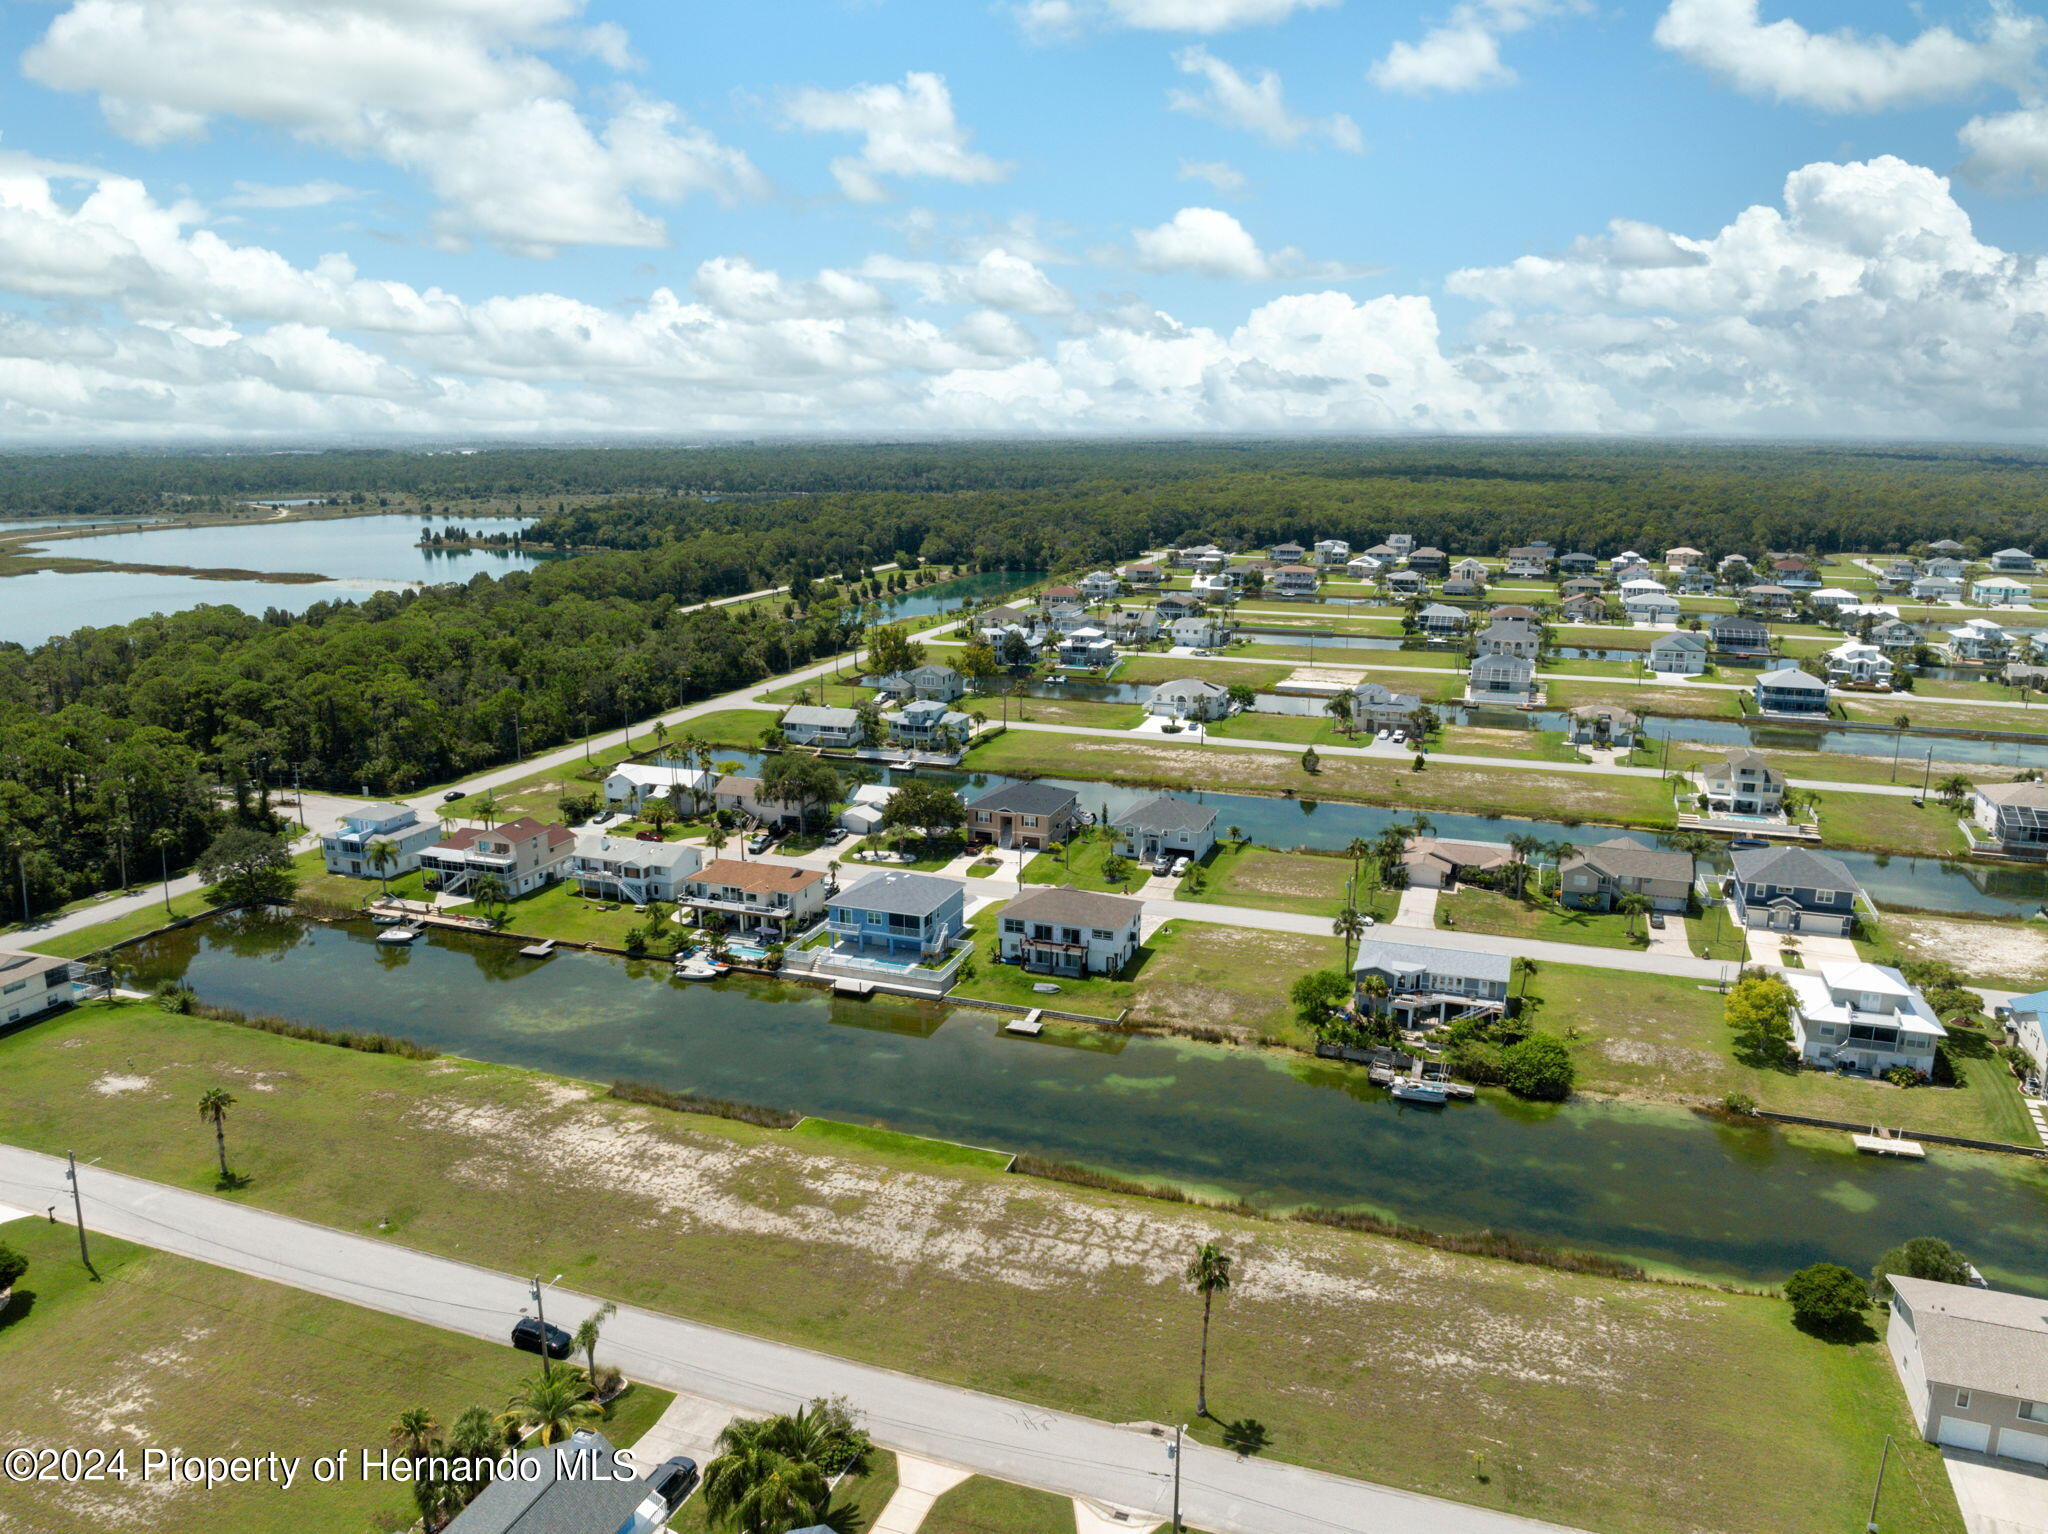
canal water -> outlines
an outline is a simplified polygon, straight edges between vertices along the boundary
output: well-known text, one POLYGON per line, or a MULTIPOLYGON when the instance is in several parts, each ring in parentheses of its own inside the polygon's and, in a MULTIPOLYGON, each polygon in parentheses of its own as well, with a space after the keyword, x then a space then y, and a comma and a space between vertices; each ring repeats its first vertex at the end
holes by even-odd
POLYGON ((1769 1281, 1823 1257, 1863 1270, 1892 1243, 1926 1233, 1957 1240, 1995 1282, 2048 1284, 2048 1172, 2015 1159, 1936 1150, 1920 1165, 1858 1157, 1839 1134, 1790 1137, 1765 1127, 1731 1127, 1666 1106, 1590 1103, 1537 1108, 1493 1095, 1441 1111, 1404 1109, 1352 1070, 1295 1055, 1085 1033, 1035 1041, 1006 1036, 994 1015, 948 1004, 841 1000, 799 984, 729 978, 710 986, 672 980, 662 967, 563 950, 549 961, 524 960, 510 941, 435 932, 405 950, 376 945, 369 925, 326 926, 278 914, 219 916, 121 951, 126 984, 183 978, 207 1001, 330 1027, 388 1031, 467 1056, 605 1082, 622 1078, 1079 1163, 1277 1206, 1317 1204, 1368 1209, 1440 1229, 1491 1228, 1558 1245, 1596 1249, 1710 1275, 1769 1281))

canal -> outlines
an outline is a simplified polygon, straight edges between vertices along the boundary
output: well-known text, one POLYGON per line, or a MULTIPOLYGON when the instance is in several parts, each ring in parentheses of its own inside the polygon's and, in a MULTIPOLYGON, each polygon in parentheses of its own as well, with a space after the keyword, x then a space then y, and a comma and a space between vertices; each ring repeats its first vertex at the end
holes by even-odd
POLYGON ((183 978, 207 1001, 330 1027, 391 1031, 457 1054, 605 1083, 622 1078, 1058 1159, 1279 1207, 1317 1204, 1370 1210, 1444 1230, 1491 1228, 1550 1243, 1605 1251, 1710 1276, 1765 1282, 1822 1257, 1863 1269, 1897 1240, 1932 1233, 1958 1241, 1994 1281, 2037 1287, 2048 1282, 2048 1171, 2017 1159, 1935 1149, 1918 1165, 1856 1156, 1841 1135, 1730 1126, 1669 1106, 1592 1102, 1538 1108, 1493 1095, 1441 1111, 1402 1108, 1352 1070, 1292 1054, 1080 1032, 1034 1041, 1003 1035, 999 1018, 970 1008, 892 1000, 845 1001, 796 983, 729 978, 709 986, 675 981, 660 967, 565 950, 549 961, 525 960, 508 941, 438 932, 403 950, 377 945, 367 924, 327 926, 272 912, 220 916, 121 951, 126 984, 183 978))

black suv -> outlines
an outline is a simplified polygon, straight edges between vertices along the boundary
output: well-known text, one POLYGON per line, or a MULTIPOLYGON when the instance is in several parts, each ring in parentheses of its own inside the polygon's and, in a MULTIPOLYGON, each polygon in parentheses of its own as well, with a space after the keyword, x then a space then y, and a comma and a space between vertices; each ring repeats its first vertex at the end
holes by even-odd
MULTIPOLYGON (((511 1340, 515 1347, 537 1353, 543 1352, 543 1325, 536 1317, 521 1317, 512 1329, 511 1340)), ((545 1353, 549 1358, 560 1359, 570 1356, 573 1348, 573 1339, 569 1333, 554 1325, 545 1325, 545 1353)))
POLYGON ((662 1497, 666 1509, 671 1513, 684 1501, 699 1479, 698 1467, 695 1461, 685 1456, 675 1456, 665 1461, 647 1478, 653 1491, 662 1497))

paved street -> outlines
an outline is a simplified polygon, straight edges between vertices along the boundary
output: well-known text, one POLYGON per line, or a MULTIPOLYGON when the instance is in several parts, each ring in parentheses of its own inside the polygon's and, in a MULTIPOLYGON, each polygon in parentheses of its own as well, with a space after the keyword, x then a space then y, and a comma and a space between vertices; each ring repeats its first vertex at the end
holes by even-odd
MULTIPOLYGON (((784 1412, 817 1395, 845 1395, 863 1412, 877 1441, 890 1448, 1065 1495, 1165 1515, 1172 1497, 1165 1442, 1150 1433, 943 1384, 624 1305, 605 1327, 599 1355, 631 1376, 744 1411, 784 1412)), ((80 1172, 88 1227, 197 1260, 469 1335, 501 1340, 529 1302, 526 1280, 93 1166, 80 1172)), ((1188 1523, 1216 1534, 1530 1534, 1557 1526, 1191 1444, 1183 1465, 1183 1506, 1188 1523)), ((60 1158, 0 1145, 0 1202, 37 1210, 66 1196, 60 1158)), ((543 1293, 549 1322, 573 1329, 598 1303, 591 1297, 551 1287, 543 1293)))

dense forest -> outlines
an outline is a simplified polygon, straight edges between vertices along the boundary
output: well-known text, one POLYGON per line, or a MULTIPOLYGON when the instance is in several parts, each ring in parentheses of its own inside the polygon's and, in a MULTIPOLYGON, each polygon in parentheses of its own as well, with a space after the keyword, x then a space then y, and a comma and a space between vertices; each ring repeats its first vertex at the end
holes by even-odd
POLYGON ((0 507, 9 515, 179 509, 263 495, 430 498, 451 511, 470 498, 558 504, 532 536, 582 554, 505 576, 258 617, 215 606, 0 650, 0 889, 37 911, 194 855, 237 805, 236 788, 266 777, 347 792, 401 793, 763 678, 844 646, 859 622, 856 583, 887 561, 1077 571, 1172 541, 1257 546, 1289 538, 1342 537, 1360 547, 1399 529, 1457 553, 1489 553, 1536 537, 1598 553, 1690 543, 1711 552, 1900 547, 1946 535, 1988 546, 2048 546, 2048 456, 1974 449, 1405 441, 1385 443, 822 446, 152 456, 121 453, 0 458, 0 507), (691 602, 791 582, 795 598, 762 612, 680 611, 691 602))

